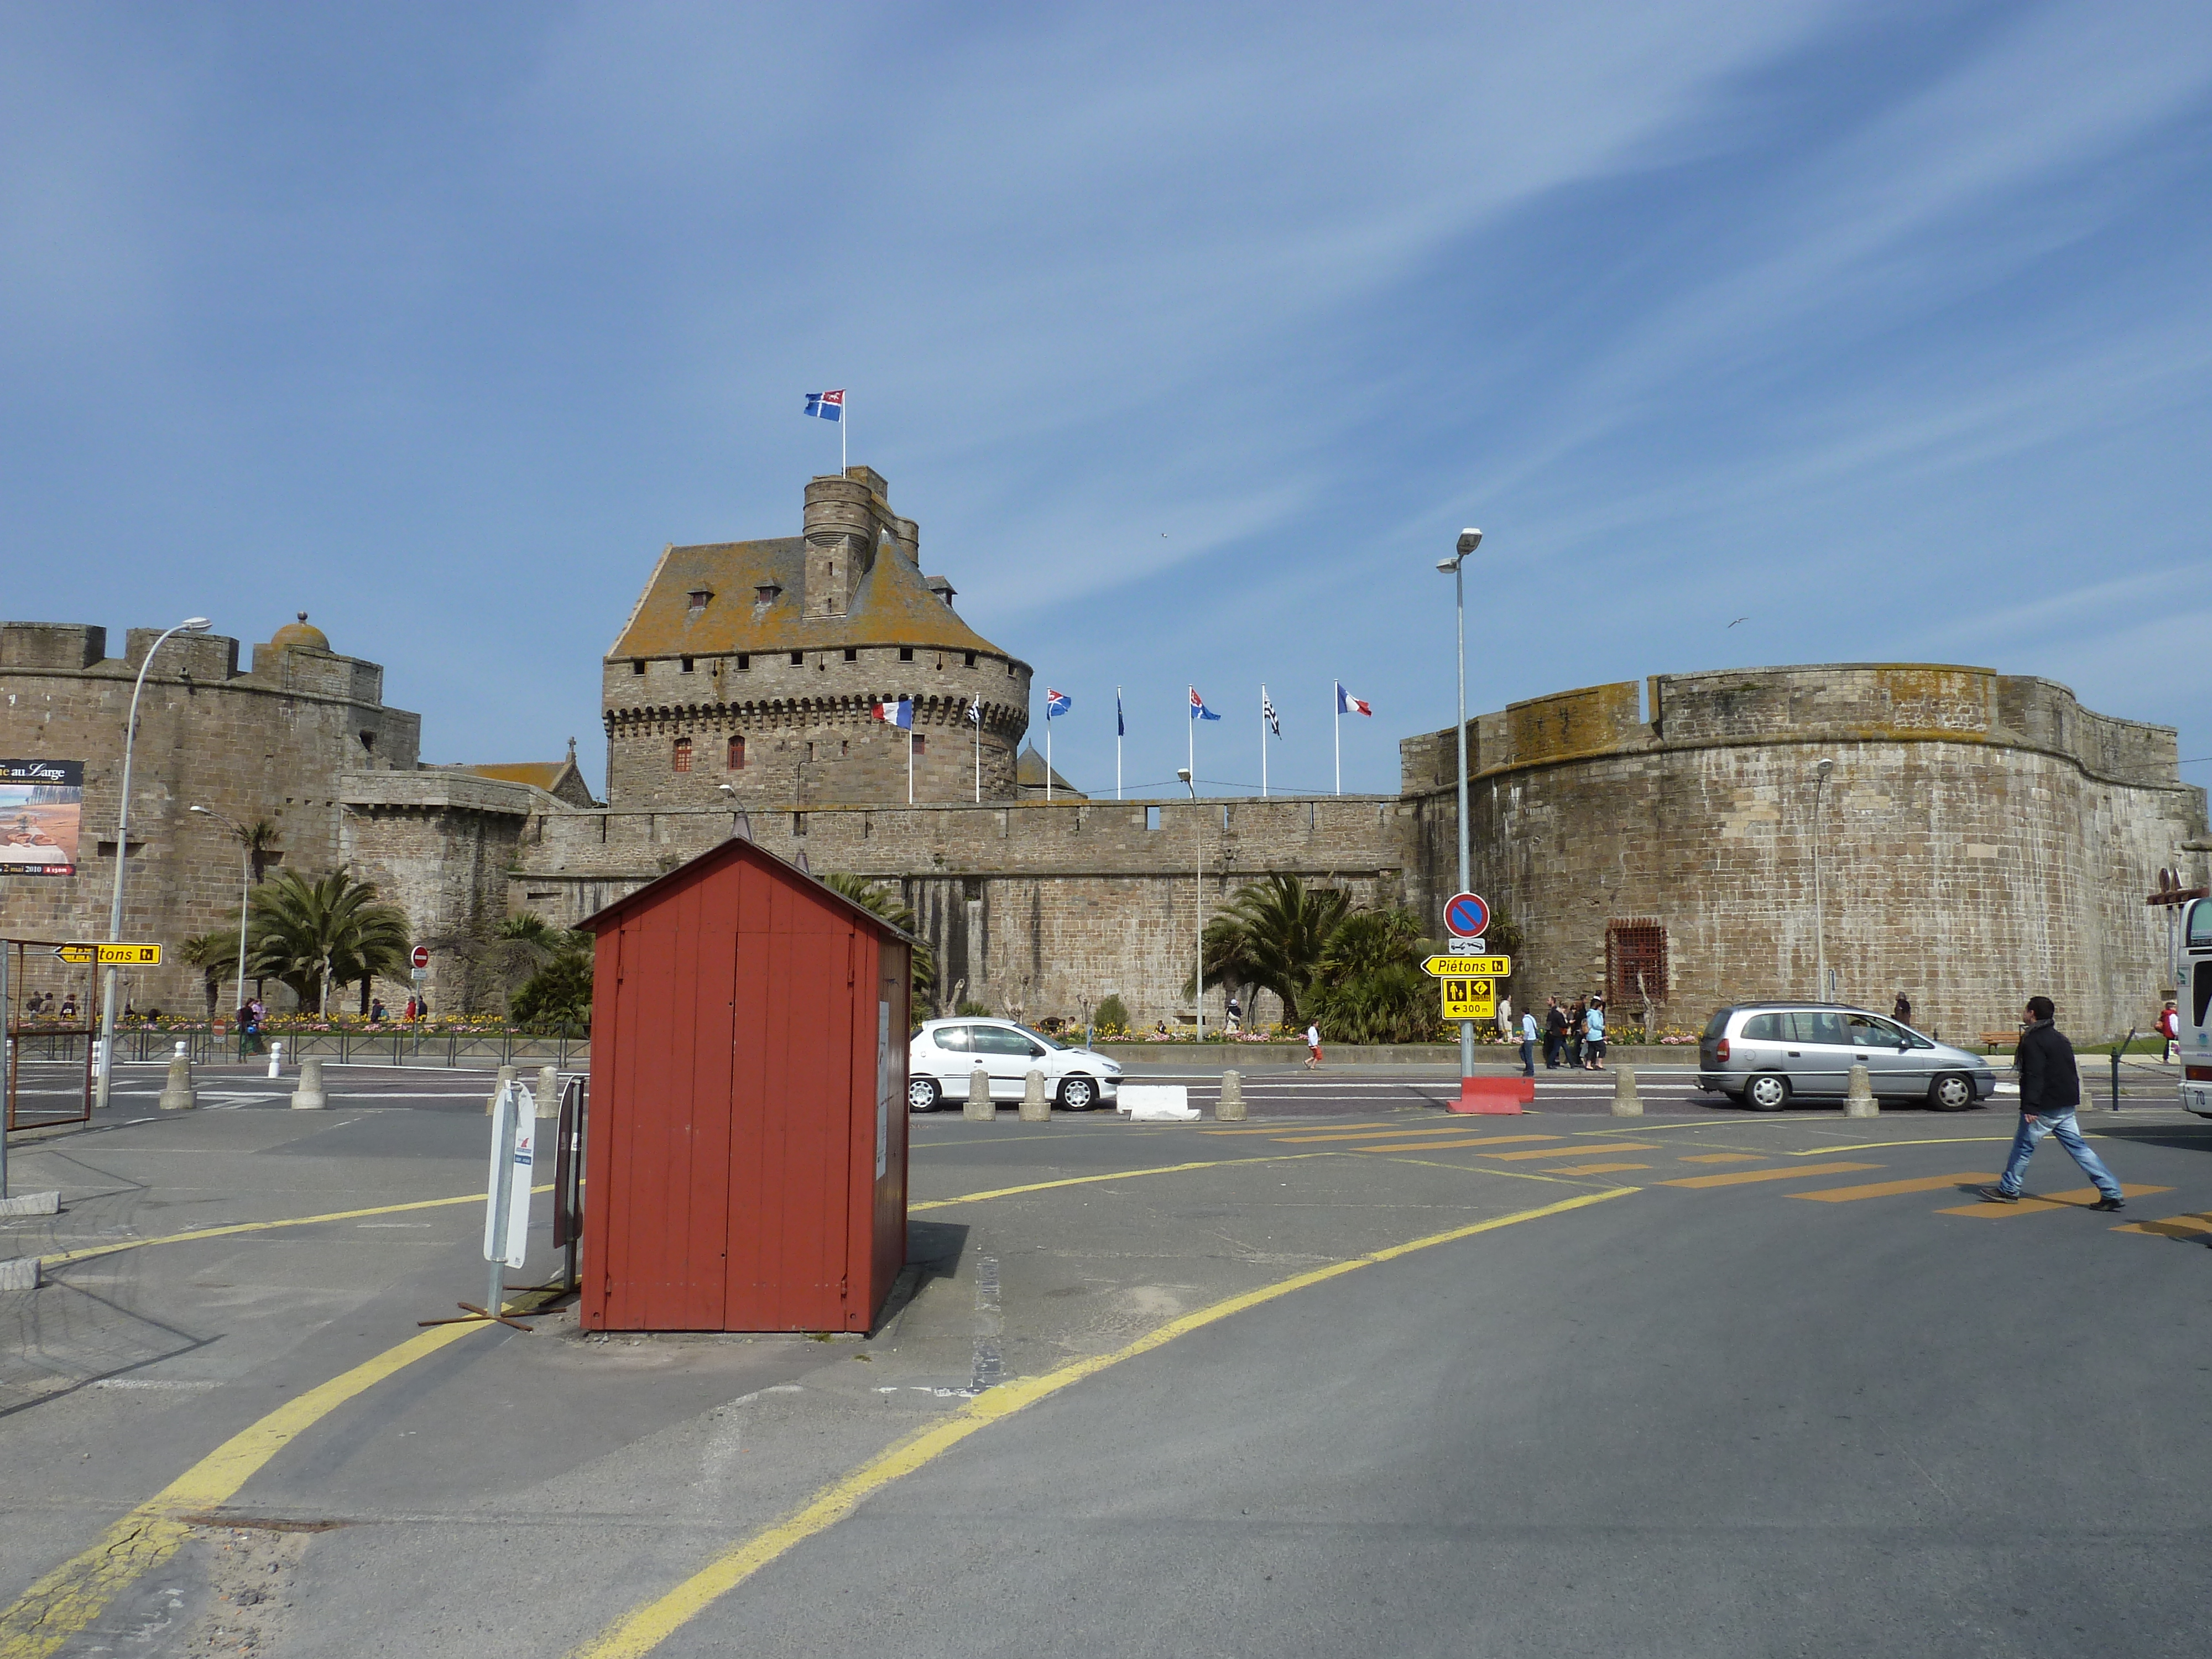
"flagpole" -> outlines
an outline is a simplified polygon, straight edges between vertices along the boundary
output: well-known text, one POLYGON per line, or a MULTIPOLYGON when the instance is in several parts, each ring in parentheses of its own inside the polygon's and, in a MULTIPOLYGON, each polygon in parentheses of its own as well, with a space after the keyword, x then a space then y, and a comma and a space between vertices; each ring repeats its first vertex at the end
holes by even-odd
POLYGON ((980 804, 981 729, 981 726, 980 694, 977 694, 975 702, 971 710, 975 727, 975 804, 980 804))
POLYGON ((911 806, 915 801, 915 784, 914 771, 915 752, 915 732, 909 714, 909 723, 908 727, 908 804, 911 806))
POLYGON ((1187 744, 1188 756, 1188 769, 1191 774, 1194 795, 1195 781, 1194 736, 1197 722, 1197 710, 1199 705, 1194 686, 1188 689, 1190 701, 1190 717, 1187 744))
POLYGON ((1052 765, 1052 734, 1050 705, 1050 695, 1048 690, 1046 723, 1047 737, 1047 753, 1046 799, 1048 804, 1052 799, 1053 769, 1052 765))
POLYGON ((1117 725, 1116 746, 1116 801, 1122 799, 1122 743, 1123 739, 1122 687, 1117 684, 1116 690, 1117 725))
POLYGON ((1268 794, 1267 756, 1267 732, 1266 714, 1267 702, 1266 688, 1263 684, 1261 689, 1261 715, 1262 763, 1262 796, 1265 799, 1268 794))
POLYGON ((1341 796, 1341 727, 1342 696, 1340 683, 1333 683, 1333 719, 1334 729, 1335 773, 1334 794, 1341 796))
POLYGON ((847 428, 847 418, 848 403, 841 401, 838 424, 840 428, 841 442, 841 477, 848 469, 847 428))

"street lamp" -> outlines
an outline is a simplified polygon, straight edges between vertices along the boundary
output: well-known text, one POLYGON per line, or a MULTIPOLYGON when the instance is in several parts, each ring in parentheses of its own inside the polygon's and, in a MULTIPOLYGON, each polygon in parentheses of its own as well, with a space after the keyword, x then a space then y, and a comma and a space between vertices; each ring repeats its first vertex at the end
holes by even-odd
POLYGON ((731 838, 738 838, 742 833, 744 839, 751 839, 749 815, 739 806, 735 788, 726 781, 716 786, 719 792, 730 798, 728 803, 732 811, 731 838))
MULTIPOLYGON (((1203 820, 1194 813, 1195 843, 1194 921, 1196 933, 1194 976, 1195 1037, 1198 1042, 1203 1042, 1203 820)), ((1177 769, 1176 776, 1186 787, 1194 808, 1197 801, 1193 775, 1189 769, 1177 769)))
POLYGON ((1815 765, 1816 781, 1812 836, 1812 866, 1816 945, 1816 1002, 1829 1000, 1825 951, 1824 908, 1820 856, 1821 808, 1825 786, 1836 764, 1832 758, 1821 758, 1815 765))
MULTIPOLYGON (((112 898, 109 943, 120 943, 128 848, 127 835, 133 748, 139 702, 145 678, 161 647, 175 633, 204 631, 210 626, 210 619, 195 616, 160 634, 147 652, 137 676, 127 721, 116 841, 116 865, 112 898)), ((101 1039, 97 1080, 97 1105, 104 1110, 109 1101, 117 1000, 118 967, 110 963, 106 974, 101 1024, 101 1039)))
MULTIPOLYGON (((1479 528, 1463 528, 1457 539, 1455 556, 1437 562, 1438 572, 1452 574, 1455 581, 1457 647, 1457 892, 1470 890, 1470 845, 1467 740, 1466 731, 1465 653, 1463 562, 1479 548, 1484 534, 1479 528)), ((1474 1023, 1470 1020, 1460 1021, 1460 1061, 1463 1097, 1474 1073, 1474 1023)))
POLYGON ((211 817, 240 839, 241 845, 241 901, 237 970, 239 1006, 245 1005, 244 981, 246 975, 248 908, 251 884, 252 857, 252 836, 246 827, 224 815, 198 804, 189 807, 190 811, 211 817))

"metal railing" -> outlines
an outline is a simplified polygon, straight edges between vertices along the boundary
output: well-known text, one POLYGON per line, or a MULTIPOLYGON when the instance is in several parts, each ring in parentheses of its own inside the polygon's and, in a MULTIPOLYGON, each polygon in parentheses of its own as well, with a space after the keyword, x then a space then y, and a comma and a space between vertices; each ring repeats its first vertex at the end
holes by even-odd
MULTIPOLYGON (((313 1055, 347 1063, 449 1068, 522 1064, 552 1064, 564 1070, 588 1067, 591 1045, 587 1038, 544 1037, 515 1033, 306 1031, 263 1031, 258 1051, 246 1052, 238 1033, 203 1028, 122 1030, 116 1035, 118 1061, 143 1061, 168 1060, 181 1041, 194 1065, 262 1057, 272 1043, 282 1042, 285 1060, 313 1055)), ((38 1048, 24 1051, 36 1058, 65 1059, 82 1055, 88 1032, 28 1030, 19 1039, 25 1043, 58 1045, 51 1055, 38 1048)))

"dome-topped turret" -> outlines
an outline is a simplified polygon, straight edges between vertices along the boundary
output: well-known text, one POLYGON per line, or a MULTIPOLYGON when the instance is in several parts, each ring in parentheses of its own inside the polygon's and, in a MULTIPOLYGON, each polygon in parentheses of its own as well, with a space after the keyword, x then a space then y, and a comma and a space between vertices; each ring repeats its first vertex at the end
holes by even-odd
POLYGON ((331 649, 327 636, 319 629, 309 624, 307 611, 296 612, 296 621, 276 629, 267 644, 273 649, 306 648, 327 653, 331 649))

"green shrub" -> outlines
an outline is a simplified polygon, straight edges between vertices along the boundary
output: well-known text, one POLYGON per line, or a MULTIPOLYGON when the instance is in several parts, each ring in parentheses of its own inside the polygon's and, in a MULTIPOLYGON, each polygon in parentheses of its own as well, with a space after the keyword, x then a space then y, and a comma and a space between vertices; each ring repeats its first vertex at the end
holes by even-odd
POLYGON ((982 1003, 970 1000, 961 1002, 956 1010, 957 1016, 965 1018, 995 1018, 991 1009, 982 1003))
POLYGON ((1098 1030, 1125 1031, 1129 1028, 1130 1017, 1125 1005, 1117 994, 1109 994, 1098 1004, 1093 1013, 1092 1024, 1098 1030))

